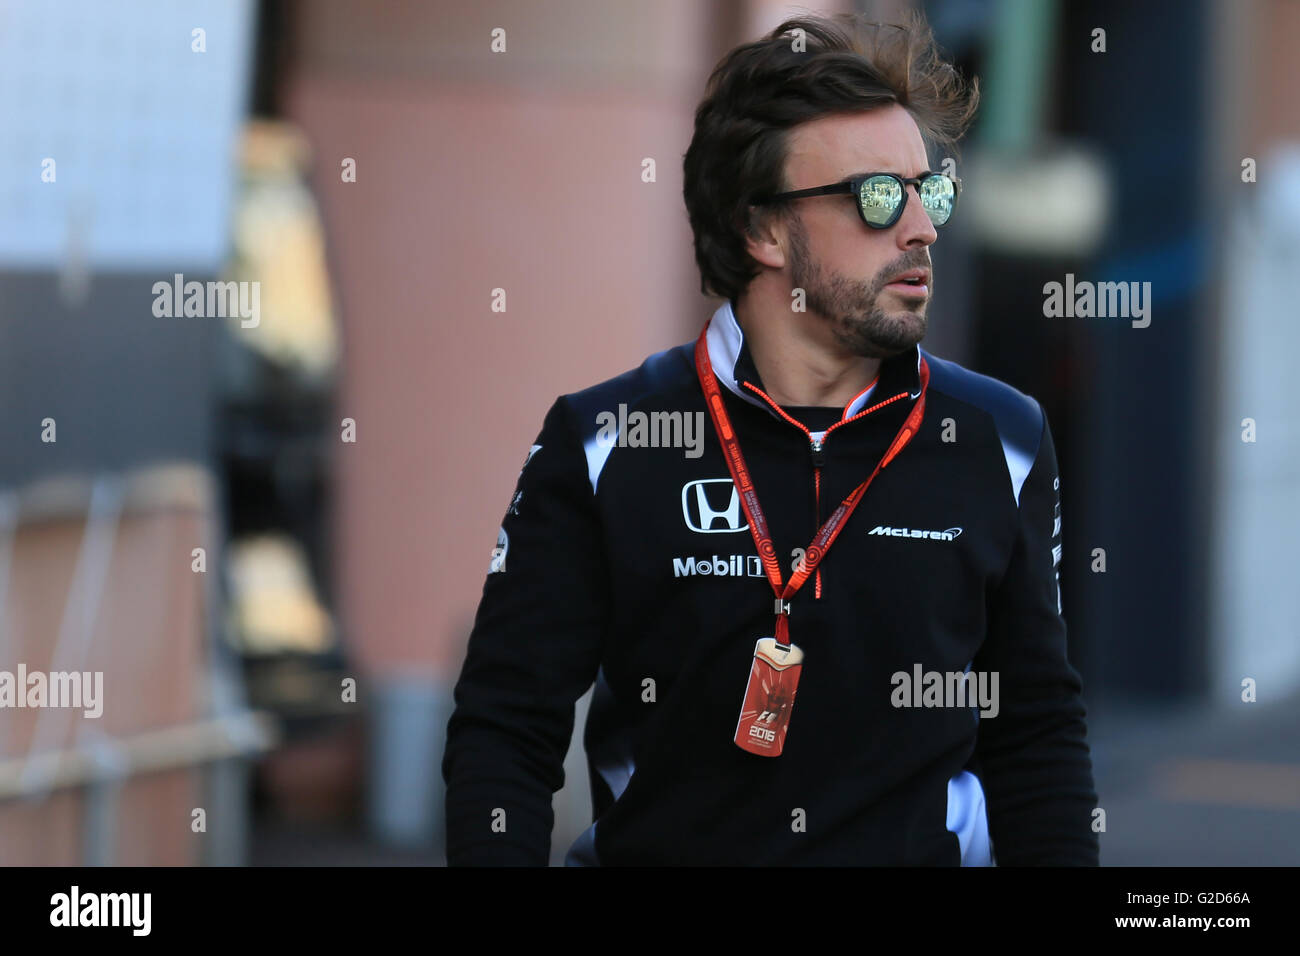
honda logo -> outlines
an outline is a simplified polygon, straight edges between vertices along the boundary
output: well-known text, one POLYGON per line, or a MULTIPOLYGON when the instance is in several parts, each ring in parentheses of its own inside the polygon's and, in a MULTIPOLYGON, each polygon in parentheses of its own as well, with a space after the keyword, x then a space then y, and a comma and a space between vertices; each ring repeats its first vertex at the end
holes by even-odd
POLYGON ((748 530, 748 524, 743 521, 739 494, 730 478, 696 480, 689 482, 682 488, 682 507, 684 520, 689 529, 698 533, 728 533, 748 530), (726 491, 722 489, 717 485, 725 485, 726 491))

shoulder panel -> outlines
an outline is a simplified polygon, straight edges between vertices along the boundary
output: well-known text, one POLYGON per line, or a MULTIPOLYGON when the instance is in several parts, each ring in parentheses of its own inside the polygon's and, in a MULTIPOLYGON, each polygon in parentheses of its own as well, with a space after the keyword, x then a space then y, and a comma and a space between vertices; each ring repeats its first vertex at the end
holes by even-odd
POLYGON ((651 394, 671 391, 694 382, 693 342, 664 350, 649 357, 637 368, 566 397, 576 416, 579 438, 587 458, 589 477, 594 495, 601 474, 612 447, 597 440, 598 428, 595 420, 601 411, 616 411, 621 403, 630 408, 651 394))
POLYGON ((922 351, 930 369, 930 388, 982 409, 992 417, 1001 442, 1012 486, 1013 495, 1018 507, 1021 490, 1039 451, 1043 426, 1043 414, 1036 400, 1005 383, 922 351))

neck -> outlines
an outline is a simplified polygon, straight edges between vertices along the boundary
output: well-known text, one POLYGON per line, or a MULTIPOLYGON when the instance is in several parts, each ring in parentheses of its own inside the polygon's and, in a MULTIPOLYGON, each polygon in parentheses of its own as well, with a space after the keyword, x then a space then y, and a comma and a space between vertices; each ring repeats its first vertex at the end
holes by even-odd
POLYGON ((767 313, 753 302, 736 301, 733 307, 766 393, 779 405, 843 407, 870 385, 879 373, 881 359, 865 357, 846 351, 835 342, 825 319, 805 313, 794 313, 786 306, 775 313, 767 313))

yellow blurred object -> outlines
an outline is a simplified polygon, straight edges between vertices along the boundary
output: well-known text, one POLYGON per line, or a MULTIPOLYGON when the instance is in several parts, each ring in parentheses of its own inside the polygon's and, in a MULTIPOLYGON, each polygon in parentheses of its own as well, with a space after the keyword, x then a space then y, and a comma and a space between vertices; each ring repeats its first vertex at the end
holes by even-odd
POLYGON ((331 617, 318 600, 312 585, 304 550, 295 540, 281 534, 268 534, 233 540, 229 548, 229 566, 232 591, 230 603, 232 620, 243 650, 257 655, 287 652, 320 653, 332 648, 335 631, 331 617))
POLYGON ((272 360, 315 379, 331 373, 338 359, 339 344, 326 265, 323 233, 317 207, 304 179, 310 152, 304 136, 288 124, 260 120, 247 123, 242 147, 240 192, 236 200, 233 259, 225 279, 260 282, 261 322, 255 327, 243 328, 235 321, 229 327, 240 343, 272 360))

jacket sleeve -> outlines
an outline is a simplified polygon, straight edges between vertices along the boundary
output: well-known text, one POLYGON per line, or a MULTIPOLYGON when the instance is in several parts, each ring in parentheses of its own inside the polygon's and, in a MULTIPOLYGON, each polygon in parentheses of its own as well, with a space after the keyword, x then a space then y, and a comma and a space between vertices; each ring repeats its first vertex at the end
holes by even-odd
POLYGON ((1061 612, 1058 571, 1061 549, 1058 469, 1051 432, 1040 404, 1034 402, 1043 421, 1038 451, 1020 494, 1017 536, 1009 566, 989 605, 987 637, 972 666, 974 670, 999 674, 999 708, 996 716, 980 718, 977 747, 995 859, 999 865, 1099 865, 1099 840, 1091 825, 1097 801, 1088 746, 1081 679, 1066 657, 1066 626, 1061 612))
POLYGON ((467 655, 454 692, 454 709, 448 725, 442 770, 446 786, 446 842, 448 865, 548 865, 553 818, 552 796, 564 783, 563 762, 572 737, 576 701, 595 680, 604 636, 608 592, 602 540, 584 453, 563 397, 552 406, 522 472, 502 525, 468 644, 467 655))

